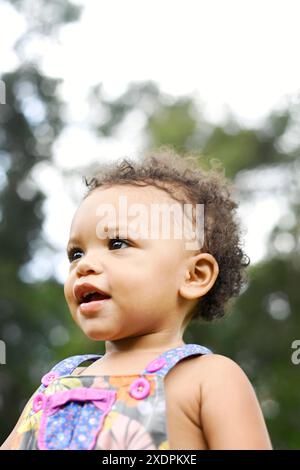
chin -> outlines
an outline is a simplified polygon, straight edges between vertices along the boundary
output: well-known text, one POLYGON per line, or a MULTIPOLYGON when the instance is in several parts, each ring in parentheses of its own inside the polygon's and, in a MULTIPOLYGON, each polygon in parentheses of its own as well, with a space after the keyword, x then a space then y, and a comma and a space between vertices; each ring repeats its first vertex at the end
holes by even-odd
POLYGON ((91 329, 86 330, 86 329, 81 328, 84 334, 90 339, 94 341, 105 341, 115 339, 113 336, 108 333, 102 332, 104 331, 99 331, 91 329))
POLYGON ((101 332, 93 330, 88 329, 88 330, 81 327, 81 329, 85 336, 92 340, 97 341, 105 340, 106 339, 104 334, 101 332))

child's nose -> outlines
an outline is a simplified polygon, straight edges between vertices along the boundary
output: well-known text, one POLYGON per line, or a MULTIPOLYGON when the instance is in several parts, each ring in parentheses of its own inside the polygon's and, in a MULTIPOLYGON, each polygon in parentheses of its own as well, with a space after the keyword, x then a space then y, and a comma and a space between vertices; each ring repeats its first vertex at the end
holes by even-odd
POLYGON ((97 274, 103 271, 103 269, 101 263, 97 260, 96 262, 95 257, 89 256, 90 257, 84 256, 77 262, 76 271, 78 275, 84 275, 92 273, 96 273, 97 274))

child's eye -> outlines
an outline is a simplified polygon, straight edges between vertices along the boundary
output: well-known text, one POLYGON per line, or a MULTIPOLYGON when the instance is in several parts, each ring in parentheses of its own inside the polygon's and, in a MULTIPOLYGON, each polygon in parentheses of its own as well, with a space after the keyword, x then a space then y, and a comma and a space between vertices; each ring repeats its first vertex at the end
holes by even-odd
MULTIPOLYGON (((108 240, 110 241, 108 243, 109 249, 113 250, 121 248, 122 244, 124 244, 128 246, 130 246, 130 244, 127 240, 119 238, 113 238, 108 240)), ((69 249, 67 255, 70 262, 76 261, 77 260, 81 257, 83 253, 81 249, 77 247, 74 247, 69 249)))
POLYGON ((114 247, 112 250, 120 248, 120 244, 121 246, 123 242, 124 243, 128 246, 130 246, 129 242, 126 240, 119 238, 113 238, 109 240, 109 248, 114 247))
POLYGON ((71 263, 73 261, 79 258, 75 257, 79 254, 82 254, 82 250, 78 249, 80 248, 74 247, 69 250, 67 256, 68 254, 68 258, 71 263))

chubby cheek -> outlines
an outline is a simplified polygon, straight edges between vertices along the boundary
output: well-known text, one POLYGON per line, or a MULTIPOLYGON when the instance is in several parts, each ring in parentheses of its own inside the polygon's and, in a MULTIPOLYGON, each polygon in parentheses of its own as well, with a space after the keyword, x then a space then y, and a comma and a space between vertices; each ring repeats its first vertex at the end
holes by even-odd
POLYGON ((178 288, 180 275, 179 274, 179 267, 175 260, 166 258, 162 256, 160 258, 160 263, 153 266, 152 265, 152 269, 148 271, 147 281, 143 285, 151 286, 150 290, 152 294, 153 301, 159 304, 170 304, 173 308, 173 302, 175 302, 177 297, 178 288))
POLYGON ((64 286, 64 295, 69 308, 71 308, 74 303, 73 295, 72 290, 73 284, 70 278, 68 278, 65 283, 64 286))
POLYGON ((141 311, 142 308, 146 313, 148 310, 153 311, 153 309, 161 306, 172 301, 174 295, 176 297, 175 273, 171 271, 163 265, 158 266, 148 261, 146 270, 140 266, 135 269, 127 270, 125 277, 123 272, 119 282, 114 285, 117 299, 122 309, 141 311))

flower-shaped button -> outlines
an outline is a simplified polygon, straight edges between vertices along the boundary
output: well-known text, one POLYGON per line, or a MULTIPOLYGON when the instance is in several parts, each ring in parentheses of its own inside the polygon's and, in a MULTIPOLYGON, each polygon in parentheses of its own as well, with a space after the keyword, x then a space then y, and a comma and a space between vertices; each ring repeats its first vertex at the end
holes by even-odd
POLYGON ((146 369, 146 371, 150 372, 151 373, 161 369, 166 363, 166 359, 163 357, 156 359, 149 364, 148 365, 146 369))
POLYGON ((59 375, 58 373, 54 371, 50 371, 42 377, 41 382, 46 388, 53 380, 54 380, 59 377, 59 375))
POLYGON ((47 397, 42 393, 39 393, 34 397, 33 404, 32 408, 34 412, 37 412, 43 409, 44 403, 46 401, 47 397))
POLYGON ((144 378, 140 378, 138 379, 137 379, 131 384, 129 394, 134 398, 139 400, 144 398, 148 396, 150 391, 150 383, 144 378))

